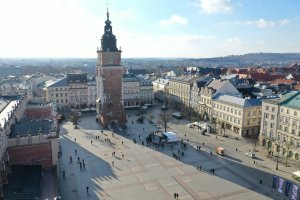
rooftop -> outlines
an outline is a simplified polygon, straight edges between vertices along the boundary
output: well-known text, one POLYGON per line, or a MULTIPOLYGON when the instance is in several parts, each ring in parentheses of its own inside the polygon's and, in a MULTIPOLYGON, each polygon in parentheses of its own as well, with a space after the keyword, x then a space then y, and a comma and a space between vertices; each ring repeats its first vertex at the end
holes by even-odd
POLYGON ((170 81, 173 81, 187 83, 192 83, 195 79, 196 81, 196 78, 192 76, 181 76, 179 77, 174 77, 170 78, 170 81))
POLYGON ((8 113, 9 113, 14 110, 14 105, 15 107, 18 103, 18 100, 13 101, 9 102, 5 108, 1 111, 0 116, 0 127, 3 127, 5 124, 5 122, 8 122, 9 116, 8 118, 8 113))
POLYGON ((300 109, 300 92, 297 92, 297 93, 293 95, 281 102, 281 105, 284 106, 296 109, 300 109))
POLYGON ((125 82, 139 82, 140 80, 136 75, 132 74, 123 74, 122 77, 122 81, 125 82))
POLYGON ((68 80, 65 76, 65 78, 59 80, 55 82, 49 84, 47 87, 64 87, 68 86, 68 80))
POLYGON ((42 134, 49 134, 53 124, 54 123, 53 120, 45 119, 36 119, 34 120, 26 120, 19 123, 12 124, 10 136, 12 138, 18 137, 16 136, 19 135, 22 137, 26 137, 27 136, 29 132, 33 135, 38 135, 41 130, 42 134))
POLYGON ((215 100, 225 102, 236 105, 240 107, 248 107, 257 106, 261 106, 262 102, 261 99, 245 99, 240 97, 229 95, 222 94, 218 94, 215 96, 215 100))
POLYGON ((218 90, 222 87, 224 86, 227 81, 225 79, 224 81, 220 80, 213 80, 206 86, 209 87, 210 87, 216 90, 218 90))

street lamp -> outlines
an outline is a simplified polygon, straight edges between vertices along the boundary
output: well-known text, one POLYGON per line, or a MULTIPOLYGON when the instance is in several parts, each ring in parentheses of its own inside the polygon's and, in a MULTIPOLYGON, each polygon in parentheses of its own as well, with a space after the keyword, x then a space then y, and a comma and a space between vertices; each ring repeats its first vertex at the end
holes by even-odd
POLYGON ((278 164, 279 154, 280 146, 281 145, 277 144, 277 150, 276 148, 277 152, 277 157, 276 166, 276 170, 278 170, 278 164))

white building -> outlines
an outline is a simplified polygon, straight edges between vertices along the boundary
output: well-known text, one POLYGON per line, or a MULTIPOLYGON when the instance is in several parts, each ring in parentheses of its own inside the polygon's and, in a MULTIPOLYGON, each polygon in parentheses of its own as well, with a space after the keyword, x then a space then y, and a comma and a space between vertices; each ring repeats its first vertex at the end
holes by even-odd
POLYGON ((64 78, 57 81, 46 86, 46 100, 49 102, 56 102, 57 108, 63 110, 67 110, 73 108, 83 108, 87 107, 94 106, 96 101, 96 85, 94 80, 87 80, 87 73, 77 72, 71 72, 64 78))

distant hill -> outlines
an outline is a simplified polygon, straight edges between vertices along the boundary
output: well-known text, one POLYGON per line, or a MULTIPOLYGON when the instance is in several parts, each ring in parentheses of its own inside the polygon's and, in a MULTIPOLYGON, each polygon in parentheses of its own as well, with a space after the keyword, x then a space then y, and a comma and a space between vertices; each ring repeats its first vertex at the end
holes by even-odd
MULTIPOLYGON (((243 55, 234 55, 222 57, 208 58, 122 58, 122 64, 129 69, 145 69, 149 72, 157 72, 164 71, 181 66, 191 66, 214 67, 236 67, 259 66, 269 67, 272 66, 280 66, 282 67, 287 66, 293 63, 300 63, 300 53, 251 53, 243 55)), ((60 72, 67 72, 72 69, 81 69, 91 74, 95 73, 96 57, 94 58, 0 58, 0 67, 2 70, 1 76, 11 75, 30 74, 38 71, 47 73, 60 72)))

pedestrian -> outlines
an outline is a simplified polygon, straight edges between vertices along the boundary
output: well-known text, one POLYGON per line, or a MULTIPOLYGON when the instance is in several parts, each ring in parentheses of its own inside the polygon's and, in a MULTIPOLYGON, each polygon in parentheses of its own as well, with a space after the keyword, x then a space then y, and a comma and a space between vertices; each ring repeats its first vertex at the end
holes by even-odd
POLYGON ((176 192, 176 199, 178 200, 179 196, 178 192, 177 194, 176 192))
POLYGON ((74 138, 75 143, 76 142, 76 138, 74 138))
POLYGON ((236 150, 237 151, 238 151, 237 147, 236 150))
POLYGON ((122 154, 122 158, 124 158, 124 154, 122 154))
POLYGON ((72 156, 70 156, 70 161, 68 162, 72 163, 72 156))
POLYGON ((82 162, 80 162, 80 170, 82 170, 82 162))
POLYGON ((132 123, 133 125, 133 120, 132 123))
POLYGON ((63 179, 65 179, 65 171, 63 171, 63 179))
POLYGON ((85 163, 84 160, 85 159, 82 159, 83 165, 85 163))
POLYGON ((85 163, 83 161, 83 168, 85 171, 85 163))
POLYGON ((79 156, 78 155, 78 159, 77 157, 78 161, 79 164, 80 160, 79 156))
POLYGON ((176 199, 176 193, 174 193, 174 199, 176 199))
POLYGON ((185 136, 186 138, 186 133, 185 136))
POLYGON ((255 160, 254 163, 255 165, 255 160))
POLYGON ((216 134, 216 138, 217 140, 217 136, 216 134))
POLYGON ((212 155, 212 151, 211 150, 210 155, 212 155))
POLYGON ((112 166, 114 166, 114 161, 112 161, 112 166))
POLYGON ((199 168, 200 172, 202 170, 202 166, 200 164, 199 168))
POLYGON ((140 138, 140 133, 139 135, 139 140, 140 138))
POLYGON ((86 190, 87 194, 89 191, 89 187, 87 185, 86 190))
POLYGON ((91 145, 93 143, 92 139, 91 141, 91 145))
POLYGON ((75 155, 77 155, 77 150, 75 148, 75 155))
POLYGON ((259 184, 262 184, 262 180, 258 181, 261 183, 259 184))
POLYGON ((203 141, 203 145, 204 147, 204 143, 203 141))
POLYGON ((123 142, 122 140, 122 144, 123 146, 123 142))

